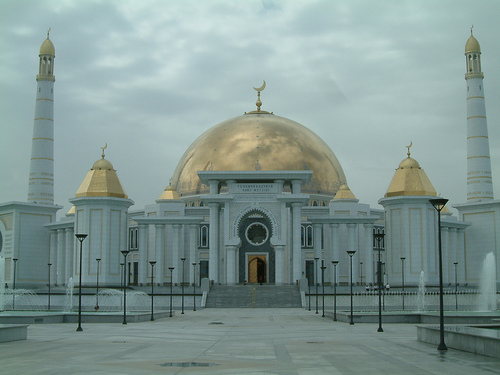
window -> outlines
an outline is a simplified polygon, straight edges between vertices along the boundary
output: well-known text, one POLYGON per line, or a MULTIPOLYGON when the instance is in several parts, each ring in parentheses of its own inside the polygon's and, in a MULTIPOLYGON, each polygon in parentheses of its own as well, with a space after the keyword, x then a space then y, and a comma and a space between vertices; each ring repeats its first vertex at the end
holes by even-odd
POLYGON ((201 226, 200 227, 200 232, 199 247, 203 248, 207 248, 209 244, 209 229, 208 225, 203 225, 201 226))
POLYGON ((301 247, 306 248, 312 248, 314 244, 313 237, 313 229, 312 225, 302 225, 301 228, 301 247))

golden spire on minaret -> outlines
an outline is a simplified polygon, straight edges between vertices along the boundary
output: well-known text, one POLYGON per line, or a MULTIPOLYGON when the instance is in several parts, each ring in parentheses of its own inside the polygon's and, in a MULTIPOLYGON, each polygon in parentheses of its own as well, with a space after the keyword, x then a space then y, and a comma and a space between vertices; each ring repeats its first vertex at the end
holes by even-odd
POLYGON ((407 154, 408 158, 409 158, 411 154, 410 152, 410 148, 411 148, 413 144, 412 145, 412 141, 411 140, 410 145, 406 146, 404 146, 408 149, 407 154))
POLYGON ((106 149, 108 145, 107 146, 107 141, 104 147, 99 147, 102 149, 102 153, 101 156, 103 160, 105 158, 105 154, 104 150, 106 149))
POLYGON ((256 103, 257 109, 256 111, 252 111, 247 113, 245 111, 245 114, 254 114, 258 113, 269 114, 274 114, 271 112, 272 113, 265 111, 261 111, 262 102, 260 96, 261 91, 265 90, 266 84, 265 80, 263 80, 263 84, 262 86, 257 88, 253 87, 255 91, 256 90, 258 94, 258 95, 256 103))

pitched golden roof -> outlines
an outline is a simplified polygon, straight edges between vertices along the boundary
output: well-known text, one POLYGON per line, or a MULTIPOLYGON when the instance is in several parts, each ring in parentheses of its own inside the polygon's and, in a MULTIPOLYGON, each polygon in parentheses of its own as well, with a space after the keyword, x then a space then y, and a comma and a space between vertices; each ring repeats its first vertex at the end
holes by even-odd
POLYGON ((159 200, 178 200, 181 198, 180 197, 176 189, 170 183, 164 190, 159 198, 159 200))
POLYGON ((334 197, 334 200, 349 199, 357 199, 350 189, 346 184, 342 184, 334 197))
POLYGON ((404 196, 436 196, 436 192, 432 184, 424 171, 416 160, 410 157, 408 152, 408 157, 401 162, 386 192, 385 197, 404 196))
POLYGON ((112 165, 108 160, 104 159, 104 152, 102 158, 95 162, 92 168, 87 174, 75 195, 75 197, 105 197, 128 198, 124 190, 112 165))

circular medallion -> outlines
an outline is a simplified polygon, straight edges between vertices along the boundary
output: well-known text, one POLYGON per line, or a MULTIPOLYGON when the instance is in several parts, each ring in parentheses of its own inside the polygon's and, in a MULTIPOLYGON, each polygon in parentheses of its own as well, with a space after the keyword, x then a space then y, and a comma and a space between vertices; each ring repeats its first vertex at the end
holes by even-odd
POLYGON ((263 223, 256 222, 249 225, 246 230, 245 234, 247 239, 252 245, 259 246, 263 244, 267 241, 269 234, 267 227, 263 223))

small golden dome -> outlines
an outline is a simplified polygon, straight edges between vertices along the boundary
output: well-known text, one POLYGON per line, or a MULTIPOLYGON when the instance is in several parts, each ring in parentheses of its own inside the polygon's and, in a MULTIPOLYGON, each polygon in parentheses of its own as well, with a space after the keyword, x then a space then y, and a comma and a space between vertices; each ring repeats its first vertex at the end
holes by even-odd
POLYGON ((128 198, 111 163, 102 156, 102 158, 95 162, 92 168, 87 174, 75 195, 75 197, 105 197, 128 198))
POLYGON ((436 192, 432 184, 424 171, 416 160, 409 156, 401 162, 393 178, 384 197, 407 196, 436 196, 436 192))
POLYGON ((180 198, 179 194, 178 193, 174 187, 170 184, 169 184, 162 193, 160 197, 159 196, 159 200, 179 200, 180 198))
POLYGON ((39 55, 50 55, 55 56, 55 48, 52 42, 47 35, 47 39, 41 44, 39 55))
POLYGON ((354 199, 357 199, 350 189, 346 184, 343 184, 339 189, 336 194, 334 198, 334 200, 354 199))
POLYGON ((465 54, 472 52, 481 52, 479 43, 475 37, 473 36, 472 29, 471 30, 471 35, 468 39, 465 46, 465 54))

